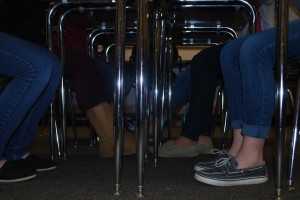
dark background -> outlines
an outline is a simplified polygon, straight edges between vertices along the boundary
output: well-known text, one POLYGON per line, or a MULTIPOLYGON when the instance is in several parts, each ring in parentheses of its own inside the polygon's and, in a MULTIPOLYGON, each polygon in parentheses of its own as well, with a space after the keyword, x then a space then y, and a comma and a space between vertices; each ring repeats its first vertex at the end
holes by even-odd
POLYGON ((35 43, 40 43, 45 44, 45 34, 46 10, 49 4, 47 1, 35 0, 0 0, 0 31, 5 32, 35 43))

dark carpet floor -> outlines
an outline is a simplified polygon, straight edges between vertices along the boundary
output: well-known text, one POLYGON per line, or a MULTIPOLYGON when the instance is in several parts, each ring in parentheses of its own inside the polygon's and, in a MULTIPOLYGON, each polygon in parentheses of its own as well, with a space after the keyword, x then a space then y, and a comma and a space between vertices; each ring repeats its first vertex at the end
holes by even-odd
MULTIPOLYGON (((113 195, 115 190, 114 186, 115 182, 114 173, 114 158, 106 159, 102 158, 97 155, 97 147, 90 147, 88 139, 81 139, 79 147, 75 149, 70 143, 68 150, 68 160, 55 159, 58 163, 58 169, 51 171, 38 173, 37 178, 25 182, 5 184, 0 184, 0 200, 67 200, 71 199, 78 200, 127 200, 136 199, 137 183, 136 160, 135 156, 131 156, 123 158, 123 163, 121 181, 121 193, 118 197, 113 195)), ((144 198, 150 200, 196 200, 200 199, 207 200, 246 200, 254 199, 263 200, 275 198, 274 165, 274 150, 272 140, 266 143, 266 153, 265 157, 269 171, 269 180, 266 184, 248 186, 228 187, 216 187, 203 184, 194 179, 193 165, 198 161, 208 159, 209 155, 203 155, 192 158, 159 158, 159 162, 157 167, 153 167, 153 159, 150 155, 145 163, 144 184, 144 198)), ((295 186, 297 188, 293 191, 288 191, 285 185, 288 167, 284 166, 284 178, 283 182, 284 188, 283 192, 285 199, 290 200, 300 199, 300 164, 300 160, 297 159, 295 169, 295 186)), ((49 149, 48 136, 44 135, 37 138, 31 149, 33 153, 45 157, 49 156, 49 149)))

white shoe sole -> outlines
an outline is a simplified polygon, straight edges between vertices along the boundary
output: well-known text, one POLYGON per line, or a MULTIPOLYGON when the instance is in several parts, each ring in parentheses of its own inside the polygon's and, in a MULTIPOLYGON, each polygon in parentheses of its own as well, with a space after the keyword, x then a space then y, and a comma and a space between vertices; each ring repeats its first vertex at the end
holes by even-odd
POLYGON ((268 177, 258 177, 251 179, 247 179, 229 180, 216 180, 208 178, 201 176, 200 176, 196 173, 194 177, 197 180, 203 183, 216 186, 232 186, 247 185, 260 184, 264 183, 268 181, 268 177))
POLYGON ((21 178, 10 180, 0 180, 0 183, 11 183, 24 181, 32 179, 36 177, 38 175, 35 174, 33 175, 21 178))

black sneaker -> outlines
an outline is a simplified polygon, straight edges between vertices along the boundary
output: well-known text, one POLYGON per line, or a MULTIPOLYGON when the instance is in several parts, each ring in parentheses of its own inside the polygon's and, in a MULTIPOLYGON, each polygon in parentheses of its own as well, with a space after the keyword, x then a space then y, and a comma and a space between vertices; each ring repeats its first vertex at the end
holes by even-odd
POLYGON ((28 180, 33 178, 37 176, 35 168, 27 167, 20 166, 11 161, 6 161, 2 167, 0 169, 0 182, 3 183, 7 183, 18 182, 28 180))
POLYGON ((210 185, 221 186, 229 186, 246 185, 259 184, 267 182, 268 180, 267 168, 265 164, 259 165, 254 167, 239 169, 237 169, 238 164, 234 157, 230 156, 232 157, 222 159, 224 160, 219 160, 219 163, 216 163, 216 167, 207 170, 201 171, 196 172, 194 178, 199 181, 210 185))
POLYGON ((38 157, 31 154, 24 159, 20 159, 12 162, 21 166, 26 166, 31 167, 37 169, 35 170, 39 172, 42 171, 47 171, 55 169, 57 165, 56 162, 52 161, 53 160, 43 159, 38 157))
POLYGON ((227 158, 231 156, 229 155, 227 150, 223 150, 213 149, 211 152, 211 154, 218 154, 213 160, 204 162, 198 162, 198 163, 194 165, 194 170, 197 171, 207 170, 208 169, 213 168, 215 167, 215 163, 220 159, 227 158))

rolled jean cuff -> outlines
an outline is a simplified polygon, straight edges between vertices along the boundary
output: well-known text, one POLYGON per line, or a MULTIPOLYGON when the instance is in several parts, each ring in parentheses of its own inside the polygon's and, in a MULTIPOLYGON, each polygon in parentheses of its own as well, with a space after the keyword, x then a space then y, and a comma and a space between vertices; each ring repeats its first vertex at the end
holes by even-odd
POLYGON ((241 119, 235 119, 237 120, 232 120, 231 123, 231 128, 234 129, 242 129, 243 123, 241 119))
POLYGON ((242 134, 245 136, 256 138, 261 138, 265 139, 268 138, 269 132, 271 128, 270 126, 266 126, 250 125, 244 123, 241 119, 236 119, 238 120, 232 120, 231 123, 231 128, 234 129, 242 129, 242 134))
POLYGON ((271 128, 272 127, 267 126, 249 125, 244 123, 243 126, 242 130, 242 134, 245 136, 256 138, 259 138, 264 139, 268 138, 269 132, 271 128))

